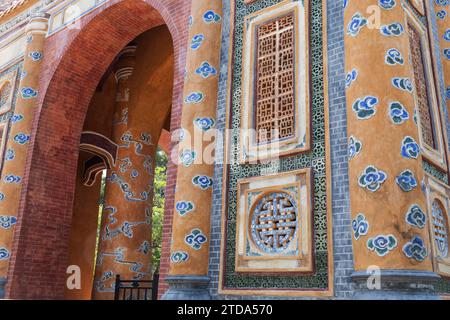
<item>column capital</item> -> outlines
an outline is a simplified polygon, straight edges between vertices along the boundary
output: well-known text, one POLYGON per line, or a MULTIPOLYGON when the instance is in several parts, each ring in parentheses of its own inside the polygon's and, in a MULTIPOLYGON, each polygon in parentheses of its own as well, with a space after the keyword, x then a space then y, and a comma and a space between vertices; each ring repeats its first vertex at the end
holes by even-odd
POLYGON ((50 14, 42 12, 36 12, 30 15, 30 19, 28 24, 26 27, 26 33, 39 34, 46 34, 48 29, 48 23, 50 16, 50 14))
POLYGON ((117 84, 121 80, 127 79, 131 75, 134 70, 135 61, 137 46, 136 44, 130 44, 120 51, 117 57, 117 62, 115 68, 115 77, 117 84))

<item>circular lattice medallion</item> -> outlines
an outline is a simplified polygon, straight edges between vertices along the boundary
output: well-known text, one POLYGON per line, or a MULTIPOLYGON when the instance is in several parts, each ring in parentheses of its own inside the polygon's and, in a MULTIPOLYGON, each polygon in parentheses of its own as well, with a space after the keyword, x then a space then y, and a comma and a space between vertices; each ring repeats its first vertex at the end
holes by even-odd
POLYGON ((433 235, 437 250, 439 256, 443 258, 447 257, 448 253, 448 232, 447 215, 442 205, 439 200, 434 200, 432 205, 433 227, 433 235))
POLYGON ((283 192, 273 192, 264 194, 260 197, 252 208, 250 215, 250 228, 251 238, 258 248, 267 253, 281 253, 291 244, 296 235, 298 224, 298 211, 295 199, 287 193, 283 192))

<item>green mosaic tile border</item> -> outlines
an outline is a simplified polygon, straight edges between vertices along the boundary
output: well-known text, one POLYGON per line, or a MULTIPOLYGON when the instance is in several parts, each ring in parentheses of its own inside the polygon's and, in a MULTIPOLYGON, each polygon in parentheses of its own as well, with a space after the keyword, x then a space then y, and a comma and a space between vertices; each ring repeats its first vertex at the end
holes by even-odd
POLYGON ((435 289, 438 294, 446 295, 450 295, 450 280, 446 279, 439 279, 435 285, 435 289))
MULTIPOLYGON (((323 68, 322 1, 310 1, 309 11, 310 33, 311 93, 312 150, 310 152, 278 159, 265 164, 239 165, 240 144, 238 135, 233 136, 230 142, 230 163, 228 167, 227 200, 226 250, 223 283, 225 289, 254 289, 267 288, 290 289, 325 290, 329 289, 328 266, 327 221, 327 205, 326 182, 324 89, 323 68), (315 271, 312 275, 252 275, 235 273, 235 244, 237 201, 237 181, 241 179, 273 173, 297 170, 302 168, 312 168, 314 179, 313 183, 315 271)), ((234 37, 232 99, 231 128, 238 130, 240 126, 242 56, 243 42, 244 17, 250 14, 281 2, 280 0, 261 0, 246 6, 242 0, 235 0, 235 32, 234 37)))
POLYGON ((448 174, 444 172, 440 169, 438 168, 434 165, 426 161, 423 161, 423 168, 425 172, 429 174, 433 177, 445 184, 448 184, 448 174))

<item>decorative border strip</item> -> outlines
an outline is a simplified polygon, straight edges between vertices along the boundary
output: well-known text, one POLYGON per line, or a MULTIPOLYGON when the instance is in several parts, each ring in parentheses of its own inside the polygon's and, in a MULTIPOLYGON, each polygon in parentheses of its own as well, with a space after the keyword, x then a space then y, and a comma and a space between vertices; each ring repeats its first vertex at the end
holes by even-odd
MULTIPOLYGON (((221 246, 219 279, 218 292, 219 295, 242 295, 265 296, 318 296, 325 297, 334 295, 334 270, 332 238, 331 192, 331 172, 329 134, 328 130, 325 129, 324 138, 325 147, 324 145, 325 159, 324 158, 325 181, 326 207, 325 212, 327 229, 326 234, 327 251, 325 257, 327 264, 327 278, 328 285, 327 289, 322 290, 318 289, 313 290, 309 289, 284 288, 279 290, 267 288, 261 289, 223 289, 225 256, 224 255, 224 247, 226 243, 227 218, 228 180, 229 166, 224 165, 223 174, 228 179, 223 179, 222 190, 222 202, 221 246)), ((322 39, 321 43, 323 59, 323 72, 321 76, 323 82, 324 116, 324 128, 329 128, 328 93, 327 56, 327 50, 326 1, 322 0, 321 5, 322 10, 321 15, 322 20, 321 27, 322 31, 321 33, 322 39)), ((236 27, 235 23, 236 11, 236 0, 231 1, 231 12, 230 16, 233 17, 230 23, 230 41, 227 89, 228 91, 226 101, 226 127, 228 128, 231 122, 231 111, 233 75, 234 47, 234 38, 236 27)), ((224 163, 228 163, 231 157, 230 152, 230 137, 226 136, 225 143, 224 163)), ((309 6, 318 6, 318 3, 311 2, 309 6)), ((322 146, 314 145, 314 148, 322 148, 322 146)), ((316 252, 316 260, 320 258, 316 252)))

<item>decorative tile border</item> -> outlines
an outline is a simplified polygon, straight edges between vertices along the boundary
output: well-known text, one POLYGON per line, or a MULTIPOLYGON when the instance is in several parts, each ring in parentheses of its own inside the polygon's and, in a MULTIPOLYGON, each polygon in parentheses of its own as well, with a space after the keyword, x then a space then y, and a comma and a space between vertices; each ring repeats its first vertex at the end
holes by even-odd
MULTIPOLYGON (((313 295, 329 295, 332 284, 329 277, 333 277, 329 267, 331 250, 328 246, 329 227, 327 215, 328 207, 325 150, 325 119, 324 100, 323 31, 322 2, 310 2, 310 9, 311 32, 310 53, 312 68, 311 84, 313 89, 311 97, 312 105, 311 111, 313 143, 311 152, 287 157, 256 165, 239 165, 239 137, 234 137, 229 141, 228 150, 230 165, 228 165, 228 181, 223 184, 228 187, 226 194, 226 204, 224 226, 225 234, 222 243, 227 246, 222 248, 223 255, 221 277, 219 287, 219 294, 251 294, 255 295, 268 294, 264 289, 271 288, 270 294, 276 294, 285 290, 290 290, 288 295, 313 295), (266 174, 300 169, 312 166, 314 174, 314 190, 313 195, 315 206, 314 210, 315 248, 315 274, 303 276, 291 275, 287 276, 279 275, 243 275, 234 272, 235 258, 235 242, 225 239, 236 239, 236 226, 237 195, 236 188, 238 179, 260 176, 266 174)), ((232 89, 230 127, 236 129, 240 127, 240 119, 239 112, 240 108, 242 61, 243 31, 243 18, 247 15, 267 7, 282 2, 273 0, 267 1, 260 1, 247 5, 241 0, 237 0, 235 10, 234 53, 233 51, 234 65, 230 66, 234 72, 229 75, 232 79, 232 89)))

